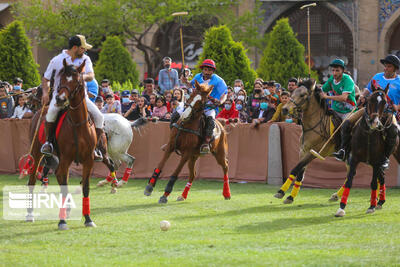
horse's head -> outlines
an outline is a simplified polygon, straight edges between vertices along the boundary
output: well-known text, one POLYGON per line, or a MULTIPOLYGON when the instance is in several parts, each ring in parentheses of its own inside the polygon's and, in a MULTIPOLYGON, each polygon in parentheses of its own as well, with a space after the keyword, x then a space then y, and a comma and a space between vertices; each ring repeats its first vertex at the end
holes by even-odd
POLYGON ((389 87, 389 83, 388 85, 384 90, 380 88, 376 88, 374 84, 372 82, 371 84, 372 94, 368 97, 367 101, 366 110, 366 115, 367 123, 371 130, 378 130, 382 129, 383 126, 382 119, 384 115, 384 110, 387 103, 386 98, 387 92, 389 87))
POLYGON ((72 100, 79 91, 84 89, 83 79, 81 74, 85 65, 85 59, 80 66, 76 68, 74 65, 67 65, 65 58, 63 61, 63 67, 60 72, 60 83, 56 97, 56 104, 59 106, 64 106, 67 100, 72 100))
POLYGON ((283 106, 283 112, 287 114, 288 113, 293 113, 297 112, 298 113, 302 111, 307 108, 308 104, 309 104, 310 98, 314 92, 316 84, 315 80, 311 79, 306 79, 308 80, 305 80, 300 83, 298 88, 297 88, 292 92, 291 99, 287 104, 283 106))
POLYGON ((181 119, 183 122, 187 121, 191 118, 192 118, 196 115, 201 114, 201 113, 204 109, 205 104, 213 88, 213 85, 209 86, 210 85, 200 85, 196 80, 195 82, 195 89, 186 103, 187 106, 185 110, 181 115, 181 119))

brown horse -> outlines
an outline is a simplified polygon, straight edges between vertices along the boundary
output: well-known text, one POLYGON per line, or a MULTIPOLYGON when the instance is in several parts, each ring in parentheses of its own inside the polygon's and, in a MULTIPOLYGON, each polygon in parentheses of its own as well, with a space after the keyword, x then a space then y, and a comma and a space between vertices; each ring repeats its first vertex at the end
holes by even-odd
MULTIPOLYGON (((83 214, 85 218, 85 226, 90 227, 96 227, 90 216, 89 183, 89 177, 94 164, 94 156, 93 152, 97 141, 94 125, 90 123, 85 98, 85 89, 82 72, 85 62, 78 67, 69 64, 68 66, 64 58, 63 64, 63 68, 60 72, 60 85, 56 99, 58 105, 64 105, 68 101, 66 118, 61 127, 57 142, 56 150, 59 158, 59 163, 55 173, 59 185, 67 185, 69 176, 69 167, 74 160, 82 164, 83 168, 82 174, 83 206, 83 214)), ((38 170, 37 169, 41 156, 40 149, 41 145, 38 138, 35 138, 32 152, 34 159, 34 170, 38 170)), ((67 210, 61 207, 59 216, 60 220, 58 226, 59 230, 64 230, 68 229, 66 221, 67 210)), ((36 179, 36 171, 30 173, 29 184, 31 189, 35 185, 36 179)), ((32 122, 31 131, 36 128, 36 123, 39 123, 37 113, 32 122)), ((28 209, 28 213, 27 220, 33 220, 33 209, 28 209)), ((63 198, 67 195, 68 191, 62 187, 63 198)))
MULTIPOLYGON (((202 135, 203 113, 204 109, 209 96, 214 86, 201 85, 196 81, 195 85, 196 89, 191 95, 187 103, 190 103, 177 123, 172 125, 173 126, 170 133, 170 139, 162 159, 158 166, 154 171, 144 192, 145 195, 150 196, 162 170, 171 153, 175 152, 181 155, 181 159, 176 169, 171 176, 164 193, 159 199, 159 203, 166 203, 176 181, 178 176, 186 162, 189 161, 189 180, 182 194, 177 200, 182 201, 186 199, 191 186, 196 174, 194 168, 196 162, 200 155, 200 147, 203 140, 202 135)), ((214 137, 211 143, 211 151, 218 163, 222 167, 224 174, 224 178, 223 195, 225 199, 231 199, 228 175, 228 161, 226 157, 228 148, 227 141, 227 135, 222 125, 217 120, 214 132, 214 137)))

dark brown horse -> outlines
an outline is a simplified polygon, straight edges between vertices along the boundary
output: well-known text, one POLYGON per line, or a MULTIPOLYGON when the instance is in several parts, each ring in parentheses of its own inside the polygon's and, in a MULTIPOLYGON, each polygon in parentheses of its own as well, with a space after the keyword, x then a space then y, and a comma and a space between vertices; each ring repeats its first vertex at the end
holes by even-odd
MULTIPOLYGON (((166 162, 172 153, 175 152, 181 155, 181 159, 176 169, 171 176, 164 193, 159 199, 159 203, 166 203, 176 181, 178 176, 186 162, 189 161, 189 172, 190 170, 189 180, 182 194, 177 200, 182 201, 186 199, 196 174, 194 168, 196 162, 200 155, 200 147, 203 140, 202 135, 203 112, 209 96, 214 86, 201 85, 196 81, 196 89, 191 95, 187 103, 189 104, 177 123, 172 125, 173 126, 170 133, 170 139, 162 159, 158 166, 154 171, 144 192, 145 195, 150 196, 162 170, 166 162)), ((211 142, 211 151, 218 163, 222 167, 224 174, 224 178, 223 195, 225 199, 231 199, 228 175, 228 161, 226 157, 228 148, 227 141, 227 135, 222 125, 217 120, 214 132, 214 138, 211 142)))
MULTIPOLYGON (((83 168, 82 172, 83 210, 82 212, 85 218, 85 226, 92 227, 96 226, 90 217, 89 182, 89 177, 94 164, 94 156, 93 152, 97 141, 94 125, 90 123, 85 98, 85 89, 82 72, 85 62, 78 67, 69 64, 68 66, 64 58, 63 64, 63 68, 60 72, 60 86, 56 97, 58 105, 64 105, 68 101, 66 118, 63 123, 57 140, 56 150, 59 159, 59 163, 55 173, 59 185, 67 185, 69 176, 69 167, 74 160, 82 164, 83 168)), ((37 137, 34 141, 34 146, 32 152, 34 159, 34 169, 36 170, 41 157, 40 149, 41 145, 37 137)), ((64 230, 68 229, 66 221, 67 213, 66 209, 62 208, 59 215, 60 219, 58 226, 60 230, 64 230)), ((27 184, 34 186, 36 181, 36 173, 35 171, 30 174, 29 183, 27 184)), ((34 119, 33 118, 31 129, 36 129, 36 125, 38 118, 37 113, 34 119)), ((33 209, 28 209, 28 214, 27 219, 33 219, 33 209)), ((64 186, 61 190, 64 198, 67 195, 68 191, 64 186)))

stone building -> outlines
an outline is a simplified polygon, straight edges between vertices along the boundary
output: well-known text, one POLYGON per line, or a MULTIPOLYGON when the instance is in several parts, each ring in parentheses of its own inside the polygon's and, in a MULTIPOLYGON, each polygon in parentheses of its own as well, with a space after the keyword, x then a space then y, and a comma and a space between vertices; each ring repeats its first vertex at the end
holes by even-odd
MULTIPOLYGON (((315 0, 317 6, 310 9, 311 33, 311 58, 313 69, 318 70, 322 77, 326 77, 328 73, 328 64, 334 57, 340 57, 345 60, 359 85, 364 86, 373 74, 383 69, 378 60, 389 53, 400 54, 400 0, 315 0)), ((309 1, 289 0, 284 1, 276 0, 243 0, 236 11, 239 15, 246 10, 254 8, 256 1, 260 1, 263 15, 263 22, 259 29, 260 34, 270 31, 278 18, 288 17, 291 25, 301 43, 307 47, 307 17, 305 9, 301 10, 300 6, 313 2, 309 1)), ((201 39, 196 42, 185 45, 185 59, 190 66, 194 65, 201 50, 201 39)), ((48 59, 56 52, 49 52, 33 44, 34 55, 41 67, 41 73, 47 65, 48 59)), ((0 28, 12 21, 9 4, 15 1, 8 1, 0 0, 0 28)), ((140 68, 142 78, 146 69, 143 56, 127 44, 140 68)), ((147 42, 155 48, 160 46, 160 36, 155 28, 146 38, 147 42)), ((263 51, 255 51, 251 58, 256 67, 263 51)), ((171 56, 180 63, 180 50, 176 50, 171 56)), ((176 46, 179 46, 179 34, 171 33, 177 37, 176 46)))

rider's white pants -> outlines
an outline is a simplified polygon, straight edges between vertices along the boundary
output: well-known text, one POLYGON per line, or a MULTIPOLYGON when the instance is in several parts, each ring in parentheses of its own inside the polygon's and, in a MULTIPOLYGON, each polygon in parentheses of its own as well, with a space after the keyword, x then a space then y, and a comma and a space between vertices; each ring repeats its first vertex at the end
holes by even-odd
MULTIPOLYGON (((85 99, 88 111, 92 117, 93 120, 96 128, 103 128, 104 119, 103 115, 97 107, 89 98, 87 94, 86 93, 85 98, 85 99)), ((49 122, 55 122, 57 118, 57 116, 61 108, 56 105, 56 93, 53 93, 53 96, 50 102, 49 108, 46 117, 46 121, 49 122)))

